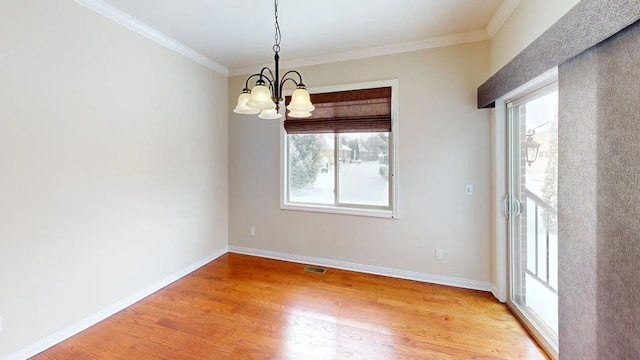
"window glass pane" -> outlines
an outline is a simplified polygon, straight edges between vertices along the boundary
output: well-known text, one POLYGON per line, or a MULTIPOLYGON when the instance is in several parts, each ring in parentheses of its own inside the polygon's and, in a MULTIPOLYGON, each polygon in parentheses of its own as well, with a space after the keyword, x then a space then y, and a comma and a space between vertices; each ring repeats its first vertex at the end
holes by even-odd
POLYGON ((289 202, 321 204, 334 204, 334 147, 334 134, 329 134, 305 135, 288 135, 289 156, 288 160, 289 202))
POLYGON ((378 133, 352 133, 339 135, 340 148, 338 169, 339 173, 339 202, 345 204, 358 204, 372 206, 389 206, 389 132, 380 132, 378 133))
POLYGON ((517 307, 537 330, 545 336, 548 342, 557 350, 558 319, 558 232, 557 189, 558 167, 558 89, 539 94, 533 93, 529 98, 511 106, 509 121, 511 150, 510 181, 511 192, 521 205, 521 213, 510 218, 511 272, 511 303, 517 307))

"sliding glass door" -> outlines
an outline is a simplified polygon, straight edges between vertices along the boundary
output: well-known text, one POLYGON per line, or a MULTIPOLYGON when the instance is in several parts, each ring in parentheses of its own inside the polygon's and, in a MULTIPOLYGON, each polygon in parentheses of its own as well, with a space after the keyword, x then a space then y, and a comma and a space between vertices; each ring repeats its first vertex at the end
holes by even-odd
POLYGON ((552 84, 528 94, 507 104, 508 112, 508 194, 505 200, 505 213, 508 219, 509 229, 510 276, 510 290, 508 305, 547 350, 557 357, 558 345, 558 218, 557 214, 558 134, 558 93, 556 84, 552 84))

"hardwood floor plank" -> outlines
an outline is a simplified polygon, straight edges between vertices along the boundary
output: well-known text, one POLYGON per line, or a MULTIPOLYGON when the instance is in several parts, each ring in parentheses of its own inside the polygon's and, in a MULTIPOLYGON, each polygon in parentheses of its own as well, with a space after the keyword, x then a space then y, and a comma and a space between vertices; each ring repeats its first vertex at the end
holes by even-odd
POLYGON ((293 359, 547 359, 545 355, 504 305, 497 302, 489 293, 333 269, 323 275, 303 272, 304 265, 235 254, 227 254, 191 274, 94 326, 38 355, 33 359, 293 359))

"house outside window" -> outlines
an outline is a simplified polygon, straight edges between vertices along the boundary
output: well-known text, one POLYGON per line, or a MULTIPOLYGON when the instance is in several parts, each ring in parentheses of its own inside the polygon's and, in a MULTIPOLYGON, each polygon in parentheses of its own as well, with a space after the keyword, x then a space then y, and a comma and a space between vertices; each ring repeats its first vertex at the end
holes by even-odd
POLYGON ((325 212, 393 218, 397 218, 397 168, 398 158, 396 149, 398 132, 397 105, 398 81, 387 81, 314 89, 310 89, 311 100, 316 107, 311 118, 285 118, 282 139, 283 159, 281 209, 325 212))

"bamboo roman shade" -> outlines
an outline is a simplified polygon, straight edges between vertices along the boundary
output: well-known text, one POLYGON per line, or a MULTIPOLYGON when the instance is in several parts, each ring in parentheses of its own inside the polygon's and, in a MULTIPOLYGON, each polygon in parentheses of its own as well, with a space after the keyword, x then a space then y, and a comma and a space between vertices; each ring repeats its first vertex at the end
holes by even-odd
MULTIPOLYGON (((292 118, 287 115, 283 125, 288 134, 331 133, 368 132, 391 132, 391 87, 376 88, 345 91, 327 93, 311 94, 311 101, 315 107, 311 117, 305 118, 292 118)), ((288 95, 285 100, 287 105, 292 99, 288 95)))

